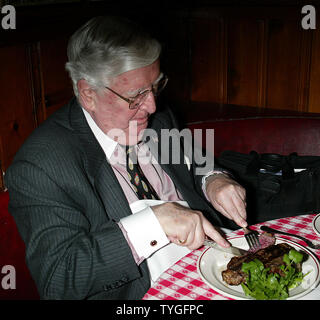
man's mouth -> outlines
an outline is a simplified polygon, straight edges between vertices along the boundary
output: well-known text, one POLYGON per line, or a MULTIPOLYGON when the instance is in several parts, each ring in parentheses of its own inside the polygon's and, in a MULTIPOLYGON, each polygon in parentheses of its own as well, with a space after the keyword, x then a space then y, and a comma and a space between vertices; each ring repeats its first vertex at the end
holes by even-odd
POLYGON ((148 122, 148 117, 143 117, 145 118, 140 118, 133 120, 136 121, 138 126, 142 125, 148 122))

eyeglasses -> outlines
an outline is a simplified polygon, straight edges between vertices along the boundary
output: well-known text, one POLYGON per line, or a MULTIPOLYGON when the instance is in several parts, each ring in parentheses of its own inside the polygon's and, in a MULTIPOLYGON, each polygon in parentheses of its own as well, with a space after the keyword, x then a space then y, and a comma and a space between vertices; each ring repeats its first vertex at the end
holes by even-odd
POLYGON ((154 96, 156 98, 165 87, 168 81, 168 77, 164 75, 161 72, 159 79, 157 80, 152 84, 150 89, 147 89, 140 92, 134 97, 130 98, 126 98, 121 95, 110 88, 106 86, 105 88, 109 90, 129 104, 129 109, 133 110, 138 108, 143 104, 150 92, 152 92, 154 96))

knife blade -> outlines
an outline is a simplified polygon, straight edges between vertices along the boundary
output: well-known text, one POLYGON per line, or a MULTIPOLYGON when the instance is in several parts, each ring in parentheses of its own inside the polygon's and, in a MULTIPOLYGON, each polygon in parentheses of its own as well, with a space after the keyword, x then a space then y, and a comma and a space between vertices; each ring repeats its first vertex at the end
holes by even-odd
POLYGON ((207 239, 204 240, 204 245, 214 248, 222 252, 224 252, 235 255, 236 256, 241 256, 248 253, 246 250, 233 246, 227 247, 227 248, 219 246, 217 243, 211 240, 207 239))

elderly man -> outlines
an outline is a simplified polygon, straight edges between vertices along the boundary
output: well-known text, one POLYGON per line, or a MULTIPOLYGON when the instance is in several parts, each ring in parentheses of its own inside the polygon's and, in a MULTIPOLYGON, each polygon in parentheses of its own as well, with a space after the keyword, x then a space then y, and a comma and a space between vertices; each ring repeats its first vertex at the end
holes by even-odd
MULTIPOLYGON (((213 168, 202 177, 197 177, 194 170, 197 165, 191 158, 188 163, 162 163, 154 150, 148 157, 153 161, 139 161, 151 150, 160 145, 162 129, 173 129, 175 125, 171 112, 167 110, 156 112, 155 98, 166 85, 167 79, 160 71, 159 57, 161 49, 160 44, 133 23, 121 18, 109 17, 97 17, 86 23, 71 37, 68 47, 68 62, 66 66, 74 86, 75 97, 34 131, 17 154, 6 174, 6 181, 10 195, 10 208, 26 246, 26 256, 27 264, 43 299, 140 299, 147 291, 153 281, 171 264, 191 250, 202 246, 205 237, 213 238, 221 247, 230 245, 214 226, 225 226, 223 221, 233 221, 239 226, 246 226, 245 191, 225 173, 213 168), (145 129, 151 129, 158 134, 147 141, 144 137, 145 129)), ((182 148, 181 143, 171 148, 182 148)))

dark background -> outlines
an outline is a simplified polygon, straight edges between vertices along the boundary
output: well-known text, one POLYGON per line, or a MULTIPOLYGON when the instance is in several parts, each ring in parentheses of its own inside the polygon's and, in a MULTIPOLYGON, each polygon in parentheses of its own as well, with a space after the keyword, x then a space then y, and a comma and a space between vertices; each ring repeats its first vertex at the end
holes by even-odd
MULTIPOLYGON (((175 111, 181 123, 201 121, 214 117, 220 112, 232 115, 240 111, 250 113, 253 108, 266 112, 273 110, 295 113, 320 113, 320 26, 315 30, 302 30, 301 23, 303 5, 310 4, 316 6, 318 17, 320 13, 318 1, 137 1, 75 1, 68 3, 43 4, 50 1, 38 1, 44 5, 17 5, 16 30, 0 30, 0 161, 1 169, 4 173, 17 150, 29 134, 45 119, 69 100, 72 95, 71 83, 65 69, 67 41, 71 34, 86 21, 95 16, 109 14, 124 16, 140 23, 152 34, 160 40, 163 46, 162 68, 170 80, 163 97, 175 111)), ((8 4, 25 3, 29 1, 1 1, 8 4)))

